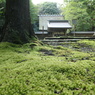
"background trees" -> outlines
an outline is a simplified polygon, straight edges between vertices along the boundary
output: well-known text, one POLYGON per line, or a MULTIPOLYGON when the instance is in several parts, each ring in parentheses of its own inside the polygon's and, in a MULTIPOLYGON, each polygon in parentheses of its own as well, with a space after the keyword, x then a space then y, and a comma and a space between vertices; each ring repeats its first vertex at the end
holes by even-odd
POLYGON ((38 10, 36 5, 34 5, 30 0, 30 10, 31 22, 34 23, 38 20, 38 10))
POLYGON ((57 5, 57 3, 51 2, 45 2, 37 6, 41 6, 39 8, 39 14, 60 14, 61 12, 57 5))
POLYGON ((76 23, 74 28, 75 28, 76 31, 94 31, 95 23, 94 25, 95 21, 94 19, 95 17, 95 13, 94 9, 95 11, 95 6, 94 2, 95 0, 91 1, 93 0, 66 0, 64 1, 68 3, 67 4, 65 8, 63 8, 63 14, 65 14, 65 19, 67 19, 71 21, 71 22, 75 20, 78 22, 76 23))
POLYGON ((30 12, 31 22, 33 26, 34 31, 38 31, 38 26, 39 28, 38 24, 39 22, 38 15, 38 6, 33 4, 30 0, 30 12))
POLYGON ((84 3, 84 4, 87 8, 87 10, 86 10, 90 18, 90 19, 91 25, 90 23, 91 27, 91 30, 95 30, 95 0, 85 0, 84 3))

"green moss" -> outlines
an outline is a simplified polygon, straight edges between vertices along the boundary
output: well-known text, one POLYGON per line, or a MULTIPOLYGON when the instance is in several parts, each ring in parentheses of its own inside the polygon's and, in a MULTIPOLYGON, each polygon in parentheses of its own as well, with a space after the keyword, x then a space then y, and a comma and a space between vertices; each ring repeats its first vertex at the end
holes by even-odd
POLYGON ((95 45, 95 41, 93 40, 81 40, 77 42, 79 43, 83 43, 84 45, 87 44, 85 45, 95 46, 94 43, 95 45))
MULTIPOLYGON (((95 93, 95 60, 94 56, 95 54, 92 52, 89 53, 75 50, 70 48, 71 49, 64 47, 60 46, 54 47, 52 46, 42 45, 38 42, 34 42, 36 43, 28 43, 23 45, 19 45, 8 43, 0 43, 0 95, 53 95, 57 94, 62 95, 82 95, 80 94, 87 95, 94 95, 95 93), (52 51, 53 56, 44 54, 43 53, 42 51, 47 52, 52 51), (33 45, 33 48, 31 48, 31 45, 33 45)), ((74 43, 74 45, 79 45, 76 43, 74 43)))

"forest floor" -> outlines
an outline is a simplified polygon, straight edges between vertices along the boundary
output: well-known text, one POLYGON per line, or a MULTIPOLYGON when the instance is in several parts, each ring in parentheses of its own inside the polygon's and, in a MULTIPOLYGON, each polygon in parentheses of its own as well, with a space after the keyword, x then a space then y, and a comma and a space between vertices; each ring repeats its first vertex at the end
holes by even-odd
POLYGON ((62 46, 53 46, 45 45, 37 41, 34 43, 30 43, 22 45, 18 45, 9 43, 0 43, 0 95, 58 95, 56 94, 63 95, 95 95, 95 41, 91 40, 82 40, 77 42, 71 43, 63 43, 62 46))

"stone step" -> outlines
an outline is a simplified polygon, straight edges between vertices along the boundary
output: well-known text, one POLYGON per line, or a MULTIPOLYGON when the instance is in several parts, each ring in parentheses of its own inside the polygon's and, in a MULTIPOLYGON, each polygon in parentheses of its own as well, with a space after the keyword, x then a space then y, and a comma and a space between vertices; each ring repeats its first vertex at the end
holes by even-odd
POLYGON ((62 37, 64 38, 58 37, 60 38, 54 37, 45 37, 46 41, 47 39, 50 40, 54 40, 57 39, 55 40, 59 39, 57 40, 61 39, 59 40, 66 39, 95 39, 95 37, 62 37))
POLYGON ((63 43, 67 43, 76 42, 80 40, 87 39, 89 39, 94 40, 95 38, 78 38, 80 37, 76 38, 63 38, 51 37, 47 37, 43 40, 41 40, 43 43, 51 45, 61 45, 63 43))

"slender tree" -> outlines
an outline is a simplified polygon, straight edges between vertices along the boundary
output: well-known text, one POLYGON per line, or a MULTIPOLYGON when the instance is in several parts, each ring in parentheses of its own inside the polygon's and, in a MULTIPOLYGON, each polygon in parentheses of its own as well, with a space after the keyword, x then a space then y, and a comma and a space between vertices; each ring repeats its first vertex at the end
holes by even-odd
POLYGON ((3 27, 0 39, 0 41, 9 42, 20 44, 26 43, 30 41, 29 40, 33 37, 34 37, 34 33, 33 28, 31 24, 30 14, 29 7, 29 0, 6 0, 6 10, 5 19, 5 23, 3 27))

